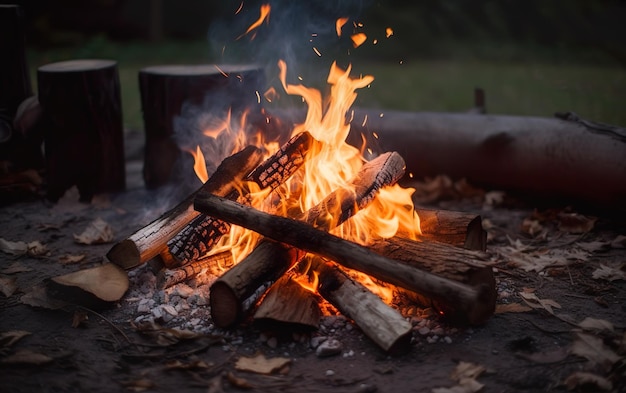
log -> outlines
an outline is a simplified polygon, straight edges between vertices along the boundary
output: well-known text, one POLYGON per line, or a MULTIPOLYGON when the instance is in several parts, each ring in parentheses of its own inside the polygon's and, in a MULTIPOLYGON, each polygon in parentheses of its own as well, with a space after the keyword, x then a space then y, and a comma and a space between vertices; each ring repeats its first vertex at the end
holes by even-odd
MULTIPOLYGON (((584 120, 570 114, 562 115, 558 118, 507 115, 423 112, 412 112, 358 108, 354 112, 348 143, 361 148, 364 136, 373 152, 397 151, 406 158, 407 176, 399 183, 409 185, 412 180, 446 174, 455 180, 464 178, 472 184, 491 189, 501 190, 535 199, 559 198, 559 205, 580 203, 602 208, 610 207, 623 210, 623 201, 626 197, 626 182, 616 180, 626 178, 626 129, 618 127, 584 120), (362 124, 367 115, 367 123, 362 124)), ((297 110, 275 110, 273 115, 287 125, 301 123, 305 117, 305 112, 297 110)))
POLYGON ((355 281, 333 263, 324 261, 318 257, 311 257, 311 267, 319 274, 319 292, 321 296, 334 306, 344 315, 353 320, 363 333, 385 351, 395 355, 408 351, 410 345, 412 325, 395 309, 386 304, 376 295, 361 284, 355 281))
POLYGON ((318 329, 321 315, 318 297, 312 292, 304 288, 299 284, 289 275, 285 275, 275 282, 268 291, 254 314, 254 322, 259 328, 264 329, 293 332, 294 330, 307 332, 318 329))
MULTIPOLYGON (((222 276, 210 288, 210 301, 212 318, 217 327, 230 327, 240 320, 256 302, 265 289, 280 277, 305 255, 299 250, 274 242, 262 241, 249 255, 222 276)), ((404 160, 396 153, 386 153, 363 165, 356 177, 350 181, 351 186, 334 191, 320 203, 301 215, 299 219, 324 230, 330 230, 370 203, 380 188, 387 185, 393 185, 404 173, 404 160), (331 211, 337 219, 327 220, 331 211)))
POLYGON ((254 231, 269 238, 318 255, 334 261, 348 268, 360 271, 385 282, 419 293, 436 301, 447 304, 455 304, 459 313, 463 313, 470 324, 483 324, 493 313, 493 305, 485 303, 492 295, 488 288, 482 286, 474 287, 445 278, 393 260, 375 253, 365 247, 328 233, 296 220, 269 214, 214 195, 200 194, 196 197, 194 205, 196 209, 204 213, 254 231))
POLYGON ((450 244, 470 250, 486 251, 487 234, 482 225, 482 216, 471 213, 456 211, 427 209, 415 207, 415 209, 420 219, 420 227, 422 234, 420 238, 432 240, 444 243, 450 244))
MULTIPOLYGON (((379 239, 367 245, 368 249, 378 254, 402 263, 473 288, 481 288, 483 306, 486 312, 494 313, 497 295, 495 278, 489 259, 489 255, 481 251, 473 251, 447 244, 425 239, 417 241, 400 237, 394 237, 389 239, 379 239)), ((448 320, 457 324, 474 323, 469 320, 464 308, 458 309, 456 304, 445 299, 435 299, 428 296, 410 296, 415 300, 427 307, 432 307, 448 320)))
POLYGON ((233 266, 234 262, 231 251, 226 251, 220 252, 195 261, 187 265, 170 269, 165 269, 159 272, 157 276, 157 289, 165 289, 177 284, 183 282, 196 278, 199 274, 204 274, 215 277, 219 276, 223 272, 233 266))
MULTIPOLYGON (((257 167, 244 179, 247 181, 254 182, 262 189, 270 188, 271 190, 275 189, 297 171, 304 162, 305 157, 314 141, 309 132, 303 132, 293 137, 276 152, 257 167)), ((215 245, 222 235, 230 231, 230 226, 222 221, 203 215, 198 215, 175 236, 168 243, 168 248, 177 265, 182 266, 204 255, 215 245)), ((239 193, 234 192, 230 199, 235 199, 239 197, 239 193)), ((245 203, 246 196, 241 196, 240 202, 245 203)))
POLYGON ((262 151, 254 146, 248 146, 241 151, 225 159, 202 187, 190 196, 149 224, 143 227, 112 247, 107 254, 107 258, 112 262, 126 269, 131 269, 153 258, 166 248, 167 242, 199 214, 192 207, 195 196, 200 190, 223 196, 230 194, 246 175, 250 173, 262 160, 262 151))
POLYGON ((71 186, 76 185, 79 191, 81 201, 89 202, 96 193, 121 191, 125 189, 124 135, 123 130, 119 79, 116 62, 109 60, 72 60, 43 65, 37 69, 39 100, 42 110, 42 123, 45 127, 44 141, 45 145, 48 185, 47 198, 56 202, 71 186))
POLYGON ((146 136, 146 143, 143 174, 146 187, 156 188, 175 180, 173 169, 180 155, 180 151, 175 141, 174 119, 184 114, 184 108, 206 104, 206 110, 213 113, 226 114, 229 109, 237 116, 247 110, 260 110, 260 105, 257 101, 257 92, 264 87, 264 72, 262 68, 254 65, 210 65, 163 65, 146 67, 139 71, 139 84, 146 136))

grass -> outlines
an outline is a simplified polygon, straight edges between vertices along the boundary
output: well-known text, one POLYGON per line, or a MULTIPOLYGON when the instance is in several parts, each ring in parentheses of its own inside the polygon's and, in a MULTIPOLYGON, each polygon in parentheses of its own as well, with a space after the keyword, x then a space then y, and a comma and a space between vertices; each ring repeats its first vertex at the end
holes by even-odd
MULTIPOLYGON (((536 62, 508 62, 474 59, 466 61, 456 58, 452 60, 413 59, 402 62, 361 60, 354 64, 354 75, 361 73, 373 75, 375 80, 370 89, 359 91, 358 106, 415 111, 465 111, 473 105, 473 88, 478 87, 485 89, 487 112, 494 114, 552 116, 557 111, 572 111, 585 118, 596 121, 626 126, 626 113, 623 109, 623 100, 626 95, 626 72, 619 66, 536 62)), ((142 43, 112 44, 99 36, 80 47, 44 50, 30 50, 28 56, 33 83, 36 84, 36 67, 57 61, 81 58, 104 58, 118 60, 125 128, 130 129, 143 129, 143 123, 139 98, 138 71, 143 67, 159 64, 177 64, 210 62, 208 45, 203 42, 167 42, 158 44, 142 43)))

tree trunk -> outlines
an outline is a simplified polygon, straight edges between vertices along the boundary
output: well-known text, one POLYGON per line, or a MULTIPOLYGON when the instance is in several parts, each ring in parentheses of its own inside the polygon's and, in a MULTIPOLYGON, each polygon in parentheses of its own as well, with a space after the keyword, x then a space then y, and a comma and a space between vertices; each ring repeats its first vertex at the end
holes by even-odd
POLYGON ((43 123, 46 127, 45 142, 48 182, 48 198, 54 201, 58 200, 71 186, 76 185, 80 193, 80 201, 90 201, 95 193, 123 191, 125 187, 124 137, 123 130, 119 80, 116 61, 106 60, 73 60, 45 65, 38 69, 38 81, 39 99, 43 112, 43 123))

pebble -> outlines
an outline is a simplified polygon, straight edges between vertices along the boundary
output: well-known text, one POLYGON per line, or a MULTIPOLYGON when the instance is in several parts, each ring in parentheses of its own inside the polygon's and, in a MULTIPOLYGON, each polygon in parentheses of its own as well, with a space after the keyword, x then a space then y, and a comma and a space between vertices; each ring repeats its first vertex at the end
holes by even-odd
POLYGON ((334 376, 335 374, 335 372, 333 370, 329 369, 330 370, 326 370, 325 375, 328 376, 334 376))
POLYGON ((189 286, 185 284, 179 284, 175 286, 174 293, 179 296, 183 298, 188 298, 194 294, 194 289, 189 286))
POLYGON ((447 336, 446 335, 443 339, 447 344, 451 344, 452 342, 452 341, 451 337, 447 336))
POLYGON ((315 349, 323 342, 327 340, 327 337, 325 336, 314 336, 316 337, 312 337, 310 341, 310 347, 314 349, 315 349))
POLYGON ((425 326, 418 328, 418 330, 417 330, 420 335, 428 335, 430 333, 430 329, 428 327, 425 326))
POLYGON ((268 339, 266 343, 268 346, 269 347, 273 349, 277 348, 278 345, 278 341, 276 337, 272 337, 268 339))
POLYGON ((323 342, 317 347, 316 352, 317 357, 324 357, 333 356, 342 352, 343 346, 341 342, 333 338, 330 338, 323 342))
POLYGON ((342 356, 345 358, 349 357, 353 357, 354 355, 354 351, 352 350, 347 351, 349 352, 344 352, 342 356))

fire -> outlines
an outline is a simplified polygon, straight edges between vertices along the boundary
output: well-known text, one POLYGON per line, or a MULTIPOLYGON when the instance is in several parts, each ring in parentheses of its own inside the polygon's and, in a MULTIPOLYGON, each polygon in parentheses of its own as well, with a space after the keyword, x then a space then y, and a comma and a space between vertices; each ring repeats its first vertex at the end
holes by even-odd
MULTIPOLYGON (((236 39, 239 39, 244 36, 248 34, 262 25, 264 21, 269 21, 269 15, 271 10, 271 6, 268 4, 263 4, 260 8, 260 15, 258 19, 253 23, 249 26, 245 33, 244 33, 236 39)), ((254 35, 253 34, 252 39, 254 39, 254 35)))
POLYGON ((336 32, 338 37, 341 37, 341 31, 343 26, 348 22, 349 18, 345 17, 341 17, 336 20, 336 32))
POLYGON ((204 156, 199 146, 197 146, 195 151, 189 149, 189 153, 193 156, 194 160, 194 170, 198 178, 204 183, 208 180, 209 176, 208 176, 206 164, 204 156))
POLYGON ((386 30, 386 38, 390 38, 393 34, 394 33, 392 28, 391 27, 387 27, 386 30))
POLYGON ((351 36, 352 42, 353 40, 353 45, 355 48, 358 47, 364 43, 367 39, 367 35, 363 33, 356 33, 351 36))

